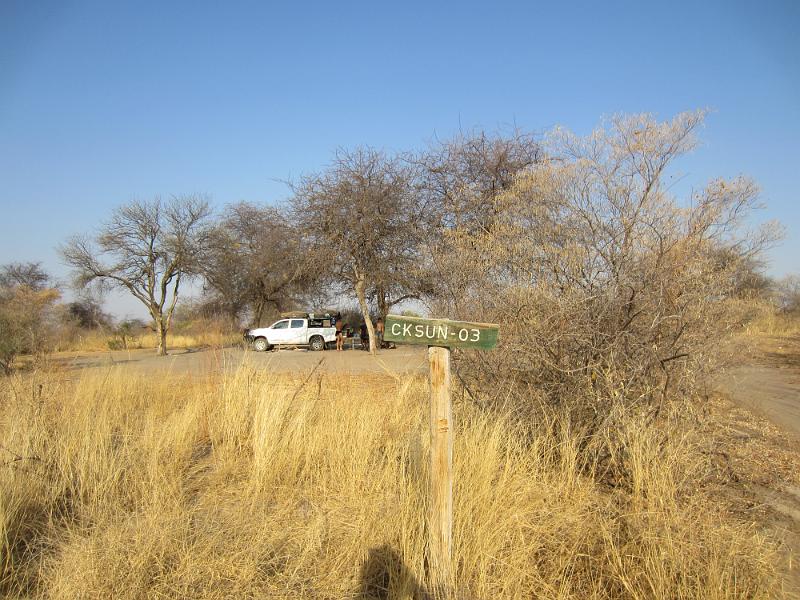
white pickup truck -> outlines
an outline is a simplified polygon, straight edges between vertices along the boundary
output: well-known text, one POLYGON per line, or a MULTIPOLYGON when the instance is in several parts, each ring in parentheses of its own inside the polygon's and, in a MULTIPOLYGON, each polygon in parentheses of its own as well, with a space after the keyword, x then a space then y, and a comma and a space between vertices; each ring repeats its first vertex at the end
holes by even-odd
POLYGON ((334 326, 324 326, 330 324, 330 319, 286 318, 273 323, 270 327, 252 329, 247 331, 244 336, 247 341, 251 343, 255 351, 265 351, 270 350, 274 347, 287 346, 292 346, 296 347, 305 346, 314 351, 324 350, 327 343, 335 342, 336 331, 334 326))

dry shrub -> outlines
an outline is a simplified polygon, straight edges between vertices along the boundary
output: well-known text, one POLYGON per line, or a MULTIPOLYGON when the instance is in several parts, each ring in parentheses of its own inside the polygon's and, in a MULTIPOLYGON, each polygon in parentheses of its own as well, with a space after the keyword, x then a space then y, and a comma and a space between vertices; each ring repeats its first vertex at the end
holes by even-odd
POLYGON ((18 285, 6 285, 4 278, 0 277, 0 374, 10 374, 16 358, 22 354, 36 354, 46 351, 51 341, 51 332, 53 308, 60 295, 57 289, 22 284, 18 285))
POLYGON ((472 194, 491 194, 481 204, 484 213, 465 223, 444 228, 443 242, 435 247, 433 260, 442 288, 436 311, 454 318, 501 323, 500 351, 485 355, 466 354, 461 362, 461 376, 472 381, 477 391, 506 390, 519 410, 535 414, 544 408, 568 408, 574 419, 597 433, 610 426, 616 405, 648 411, 653 419, 661 416, 665 407, 702 395, 706 376, 718 364, 720 343, 741 324, 741 316, 730 301, 740 285, 741 274, 781 232, 773 224, 754 232, 745 231, 746 218, 757 205, 757 186, 746 178, 713 181, 686 200, 672 197, 669 170, 674 161, 695 147, 694 131, 702 125, 703 113, 685 113, 663 124, 646 115, 613 119, 609 126, 582 138, 557 129, 545 140, 543 156, 517 173, 510 183, 487 191, 471 185, 461 186, 462 206, 472 194))
MULTIPOLYGON (((0 465, 0 564, 3 590, 9 595, 56 598, 109 597, 276 598, 422 598, 426 590, 425 532, 427 460, 426 382, 418 377, 399 380, 328 375, 303 378, 269 375, 246 366, 205 381, 136 379, 122 370, 83 374, 73 382, 42 374, 4 379, 0 407, 0 440, 22 460, 0 465)), ((602 477, 607 464, 586 465, 580 448, 586 436, 565 414, 553 413, 533 425, 520 423, 509 409, 488 410, 461 400, 455 404, 455 584, 462 598, 767 598, 776 593, 772 543, 719 508, 701 484, 706 470, 700 440, 678 422, 666 430, 648 425, 641 417, 621 411, 609 461, 620 462, 632 476, 625 485, 609 486, 602 477)))

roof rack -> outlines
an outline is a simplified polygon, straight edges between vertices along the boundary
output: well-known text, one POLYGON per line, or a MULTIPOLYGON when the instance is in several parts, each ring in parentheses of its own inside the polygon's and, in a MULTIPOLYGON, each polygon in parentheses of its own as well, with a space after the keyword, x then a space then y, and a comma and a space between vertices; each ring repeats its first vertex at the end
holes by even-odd
POLYGON ((320 319, 325 318, 330 318, 336 314, 332 311, 328 310, 321 310, 319 311, 310 312, 300 311, 289 311, 280 313, 280 318, 316 318, 320 319))
POLYGON ((280 313, 281 318, 307 318, 309 313, 302 311, 289 311, 280 313))

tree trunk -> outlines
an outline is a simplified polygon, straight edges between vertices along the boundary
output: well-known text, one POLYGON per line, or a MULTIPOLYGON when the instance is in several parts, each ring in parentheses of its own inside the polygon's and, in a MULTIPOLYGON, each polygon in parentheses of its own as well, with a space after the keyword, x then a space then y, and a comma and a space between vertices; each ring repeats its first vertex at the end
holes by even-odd
POLYGON ((379 317, 385 321, 389 310, 387 299, 387 295, 384 289, 380 285, 377 289, 377 297, 379 317))
POLYGON ((365 282, 363 277, 361 277, 356 280, 355 289, 359 304, 367 327, 369 338, 369 348, 370 354, 375 354, 375 333, 373 324, 370 317, 365 292, 365 282))
POLYGON ((157 355, 160 356, 167 356, 167 328, 165 324, 161 318, 155 319, 156 328, 156 332, 158 340, 157 355))
POLYGON ((262 298, 258 298, 255 304, 254 310, 253 321, 254 327, 261 327, 263 315, 264 310, 266 305, 266 301, 262 298))

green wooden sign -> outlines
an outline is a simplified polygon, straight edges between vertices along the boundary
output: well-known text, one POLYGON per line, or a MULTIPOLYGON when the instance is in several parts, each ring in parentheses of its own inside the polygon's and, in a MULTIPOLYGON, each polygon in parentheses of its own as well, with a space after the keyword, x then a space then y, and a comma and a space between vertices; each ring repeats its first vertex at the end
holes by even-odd
POLYGON ((386 315, 384 340, 398 343, 417 344, 433 346, 471 348, 487 350, 495 347, 497 343, 500 325, 494 324, 453 321, 446 319, 430 319, 392 315, 386 315))

